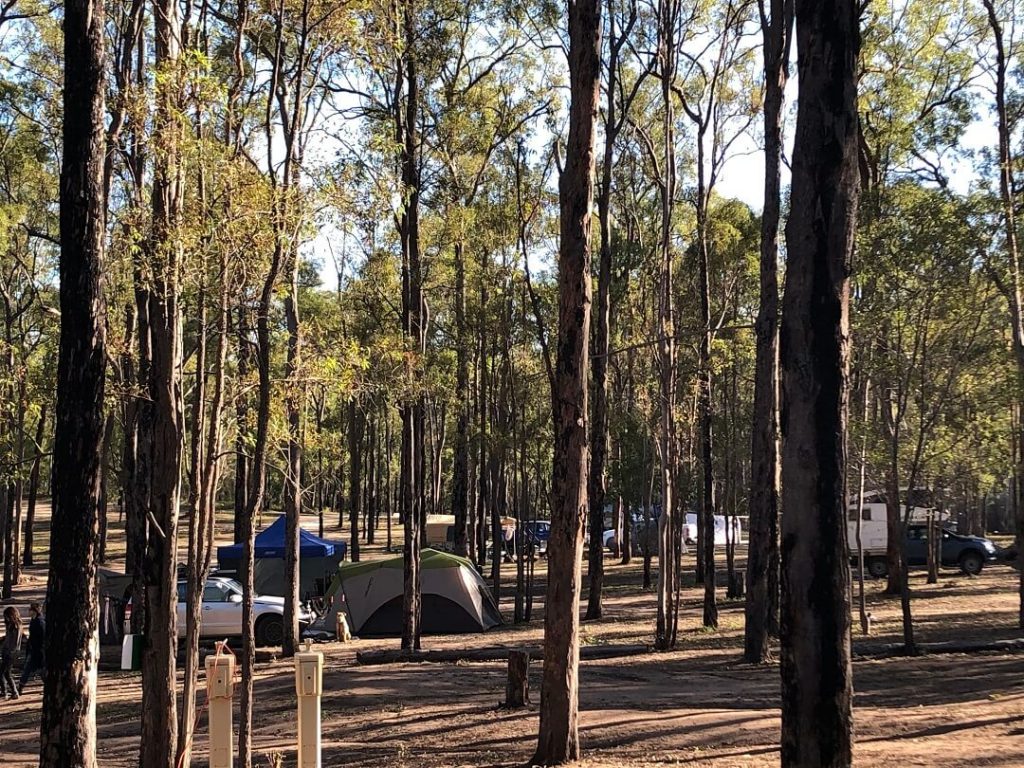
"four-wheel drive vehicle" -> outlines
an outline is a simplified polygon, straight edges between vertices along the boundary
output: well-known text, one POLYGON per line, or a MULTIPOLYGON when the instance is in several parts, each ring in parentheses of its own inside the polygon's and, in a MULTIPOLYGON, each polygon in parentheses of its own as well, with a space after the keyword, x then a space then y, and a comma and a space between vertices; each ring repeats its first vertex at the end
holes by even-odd
MULTIPOLYGON (((202 596, 202 613, 201 638, 213 638, 217 639, 242 637, 242 585, 233 579, 221 576, 213 576, 207 579, 202 596)), ((271 596, 254 596, 253 603, 255 641, 258 646, 271 646, 280 645, 284 636, 284 598, 271 596)), ((179 639, 184 639, 186 628, 186 602, 187 588, 185 580, 177 583, 178 594, 177 611, 177 632, 179 639)), ((299 611, 300 632, 308 626, 314 618, 305 606, 300 606, 299 611)), ((132 606, 130 600, 125 609, 125 634, 129 634, 132 606)))
MULTIPOLYGON (((959 568, 964 574, 973 575, 980 573, 985 563, 995 561, 997 557, 997 549, 991 540, 981 537, 958 534, 949 530, 941 530, 940 562, 942 566, 959 568)), ((922 566, 927 565, 928 531, 926 526, 913 525, 908 526, 904 553, 909 566, 922 566)))
POLYGON ((535 547, 540 554, 546 554, 548 540, 550 536, 550 522, 545 520, 538 520, 534 521, 525 521, 523 524, 524 534, 527 547, 535 547))
MULTIPOLYGON (((975 575, 981 572, 985 564, 998 560, 998 550, 991 540, 980 537, 963 535, 943 529, 941 533, 940 562, 942 566, 959 568, 966 575, 975 575)), ((885 518, 865 515, 861 525, 861 538, 865 561, 865 569, 872 577, 881 578, 887 575, 888 567, 886 554, 887 540, 887 524, 885 518)), ((927 565, 927 525, 911 524, 907 528, 904 551, 908 567, 923 566, 927 565)), ((848 522, 848 540, 852 561, 857 561, 856 514, 855 508, 851 513, 855 520, 848 522)))

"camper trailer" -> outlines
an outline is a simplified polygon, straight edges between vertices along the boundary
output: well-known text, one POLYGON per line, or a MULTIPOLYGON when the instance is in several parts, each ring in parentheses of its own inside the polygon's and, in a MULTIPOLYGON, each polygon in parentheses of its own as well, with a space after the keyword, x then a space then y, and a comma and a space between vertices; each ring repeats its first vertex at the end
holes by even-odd
MULTIPOLYGON (((861 527, 860 538, 865 560, 865 568, 870 575, 876 578, 885 577, 887 570, 886 552, 888 539, 887 520, 887 498, 885 492, 875 490, 864 493, 861 505, 853 500, 848 507, 847 530, 847 539, 852 561, 858 559, 857 522, 858 508, 861 513, 861 527)), ((916 490, 910 493, 911 508, 909 513, 908 524, 913 526, 929 524, 933 520, 944 528, 948 527, 949 513, 927 505, 930 501, 928 491, 916 490)), ((906 508, 901 506, 901 514, 906 514, 906 508)), ((903 489, 900 494, 906 494, 907 490, 903 489)), ((900 501, 905 503, 906 497, 900 501)))
MULTIPOLYGON (((741 532, 742 532, 740 520, 736 517, 732 517, 732 535, 727 537, 728 529, 725 515, 714 515, 714 546, 725 547, 728 543, 737 544, 742 543, 741 532)), ((698 523, 697 513, 690 512, 686 514, 683 532, 686 544, 696 544, 698 540, 698 523)))
MULTIPOLYGON (((426 521, 426 538, 428 546, 441 551, 454 552, 455 526, 455 519, 453 515, 428 515, 426 521)), ((518 521, 512 517, 502 516, 501 523, 503 538, 507 541, 512 540, 518 521)), ((485 522, 487 526, 487 536, 490 537, 491 520, 489 515, 485 522)))

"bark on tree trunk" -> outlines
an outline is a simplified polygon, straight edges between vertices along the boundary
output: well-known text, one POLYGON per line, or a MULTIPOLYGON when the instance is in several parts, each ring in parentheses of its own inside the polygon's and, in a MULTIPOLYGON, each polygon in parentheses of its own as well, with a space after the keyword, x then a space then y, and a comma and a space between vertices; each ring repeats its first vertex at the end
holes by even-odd
POLYGON ((902 542, 901 509, 899 489, 899 454, 900 432, 898 424, 893 424, 890 438, 889 457, 886 476, 887 514, 887 584, 885 595, 900 595, 902 588, 901 572, 903 553, 902 542))
POLYGON ((271 402, 270 349, 270 314, 274 291, 282 262, 280 248, 276 248, 263 284, 257 313, 255 358, 258 374, 258 386, 254 448, 250 466, 247 502, 242 521, 242 541, 243 547, 239 578, 243 586, 240 712, 239 723, 239 763, 242 768, 252 768, 252 698, 255 663, 254 610, 254 559, 256 516, 263 505, 266 481, 266 462, 271 402))
POLYGON ((173 768, 177 736, 176 673, 177 629, 177 533, 183 429, 183 413, 180 377, 181 351, 181 321, 178 300, 179 247, 177 230, 181 208, 181 173, 178 163, 180 140, 176 114, 180 110, 178 57, 181 31, 177 4, 168 0, 154 0, 155 65, 167 80, 158 87, 153 134, 160 151, 154 162, 152 201, 153 226, 148 254, 152 290, 148 296, 152 353, 148 391, 151 402, 152 452, 148 541, 144 565, 146 612, 142 667, 143 675, 141 765, 173 768))
POLYGON ((663 109, 663 158, 659 188, 661 207, 660 257, 658 325, 658 351, 660 408, 659 455, 661 471, 661 514, 658 520, 658 544, 659 568, 655 647, 662 651, 673 648, 676 642, 676 602, 679 565, 675 557, 675 487, 676 483, 675 388, 675 369, 676 365, 673 299, 673 255, 671 245, 671 221, 676 189, 675 128, 672 88, 677 69, 676 32, 680 10, 677 0, 661 0, 658 5, 658 51, 663 109))
MULTIPOLYGON (((1011 312, 1013 346, 1017 363, 1017 408, 1024 408, 1024 301, 1016 220, 1016 185, 1013 177, 1015 160, 1012 147, 1012 125, 1008 114, 1006 88, 1007 71, 1012 62, 1012 51, 1009 57, 1005 47, 1003 23, 999 18, 993 0, 983 0, 996 48, 996 77, 995 100, 999 138, 1000 193, 1003 212, 1003 222, 1006 241, 1005 245, 1010 259, 1011 285, 1003 287, 1011 312)), ((1018 553, 1024 552, 1024 447, 1017 455, 1016 480, 1014 491, 1015 511, 1015 542, 1018 553)), ((1019 569, 1019 627, 1024 629, 1024 566, 1019 569)))
MULTIPOLYGON (((194 489, 190 489, 195 498, 190 504, 192 512, 189 533, 188 587, 190 594, 186 614, 186 650, 178 747, 177 768, 187 768, 191 764, 192 742, 196 721, 196 695, 201 623, 202 592, 209 572, 213 547, 217 489, 219 480, 221 433, 220 426, 225 390, 225 369, 227 357, 229 298, 227 253, 223 251, 219 266, 221 283, 217 323, 217 344, 214 363, 214 391, 207 418, 199 391, 193 409, 194 442, 192 450, 194 489), (202 434, 205 423, 206 435, 202 434)), ((197 356, 197 370, 205 370, 205 364, 199 365, 197 356)))
POLYGON ((793 19, 793 0, 770 0, 770 16, 765 14, 765 1, 760 2, 765 62, 765 175, 764 208, 761 221, 759 310, 755 326, 756 348, 753 416, 751 447, 751 484, 749 502, 749 535, 745 610, 744 661, 761 664, 768 660, 771 619, 778 603, 771 585, 778 585, 777 575, 772 580, 770 572, 778 567, 778 547, 780 479, 779 446, 778 273, 778 236, 781 198, 780 187, 784 94, 787 81, 793 19))
MULTIPOLYGON (((251 464, 246 452, 245 438, 250 432, 249 423, 250 401, 243 393, 236 398, 236 438, 235 443, 233 541, 239 542, 243 541, 245 512, 248 505, 248 493, 251 464)), ((245 307, 238 308, 237 330, 238 343, 237 356, 237 378, 240 383, 248 380, 251 354, 249 344, 248 328, 245 321, 245 307)))
POLYGON ((403 188, 408 199, 401 213, 399 225, 403 256, 403 324, 409 353, 414 353, 418 359, 415 363, 407 353, 406 373, 415 392, 411 401, 403 405, 403 508, 404 512, 403 623, 401 646, 403 650, 419 650, 421 633, 420 526, 422 507, 422 418, 423 398, 418 386, 422 376, 420 368, 424 351, 423 304, 419 233, 419 213, 420 179, 417 150, 419 146, 419 78, 415 43, 417 36, 415 0, 406 0, 403 9, 402 30, 406 46, 399 63, 400 81, 404 78, 406 93, 404 112, 400 109, 397 114, 398 139, 401 143, 401 165, 403 188))
MULTIPOLYGON (((108 481, 111 471, 111 451, 114 435, 114 429, 116 421, 113 414, 107 413, 105 420, 104 438, 103 445, 103 471, 101 477, 101 487, 99 517, 99 540, 97 558, 99 563, 106 563, 106 554, 108 527, 109 497, 108 493, 111 485, 108 481)), ((20 487, 16 503, 20 506, 20 487)), ((17 525, 20 529, 20 518, 17 525)))
POLYGON ((850 766, 852 761, 852 683, 846 532, 845 465, 845 409, 849 340, 849 273, 854 241, 858 195, 857 138, 857 67, 859 55, 859 4, 850 0, 797 0, 796 11, 799 77, 798 112, 793 156, 792 205, 786 231, 788 257, 781 332, 783 415, 782 489, 784 513, 782 519, 782 766, 850 766))
POLYGON ((22 562, 25 567, 30 567, 34 565, 34 558, 33 554, 34 540, 35 511, 38 494, 41 465, 43 454, 43 445, 47 415, 47 405, 44 401, 41 409, 35 435, 35 453, 30 473, 28 498, 26 514, 23 556, 22 562))
POLYGON ((652 583, 652 556, 650 544, 651 532, 651 513, 653 492, 655 481, 654 462, 652 457, 648 463, 648 478, 643 503, 643 538, 641 543, 643 562, 643 577, 642 586, 643 590, 650 590, 652 583))
POLYGON ((608 21, 610 29, 605 135, 601 183, 597 201, 600 230, 600 250, 592 375, 594 402, 592 408, 591 456, 589 498, 589 517, 590 539, 588 563, 589 592, 586 620, 596 620, 602 618, 603 550, 604 511, 607 489, 607 461, 609 441, 609 392, 607 375, 611 328, 610 298, 612 278, 611 190, 615 143, 621 124, 617 114, 617 87, 619 51, 635 20, 635 13, 624 32, 616 34, 613 2, 608 0, 608 21))
POLYGON ((867 460, 868 437, 867 424, 869 414, 870 398, 870 381, 865 375, 863 383, 862 418, 862 428, 865 432, 862 436, 860 452, 856 514, 857 516, 855 532, 857 551, 858 611, 862 634, 867 635, 870 631, 870 625, 867 614, 865 592, 864 567, 865 563, 864 558, 862 529, 867 460))
POLYGON ((364 418, 355 398, 349 401, 348 412, 348 448, 350 464, 349 478, 350 482, 349 504, 350 558, 352 562, 360 562, 359 522, 362 506, 360 483, 359 479, 362 474, 362 450, 363 424, 364 418))
POLYGON ((469 466, 469 399, 467 395, 469 386, 468 361, 468 346, 469 342, 466 324, 465 268, 465 244, 460 241, 455 244, 455 307, 457 342, 456 357, 456 390, 459 396, 457 411, 452 493, 452 502, 455 526, 454 535, 454 554, 465 557, 469 555, 469 546, 467 537, 469 466))
POLYGON ((476 536, 477 564, 481 572, 486 562, 487 542, 487 529, 485 519, 491 503, 488 473, 489 460, 488 441, 489 393, 489 372, 487 348, 486 317, 489 299, 487 266, 488 261, 485 253, 482 263, 480 290, 480 321, 478 325, 478 359, 477 372, 478 386, 477 391, 478 445, 477 468, 478 478, 476 504, 476 521, 475 526, 476 536))
POLYGON ((591 210, 594 193, 594 138, 600 77, 601 27, 599 0, 577 0, 568 6, 570 103, 565 165, 560 181, 559 324, 555 375, 552 394, 554 441, 552 477, 552 520, 548 551, 548 577, 545 611, 545 640, 538 745, 531 762, 536 765, 558 765, 580 758, 578 723, 579 610, 583 525, 587 512, 588 448, 587 444, 589 340, 591 298, 590 255, 591 210))
POLYGON ((704 572, 703 627, 718 628, 718 614, 716 598, 715 531, 715 514, 716 506, 713 449, 711 348, 711 332, 709 258, 707 238, 706 203, 701 203, 698 211, 700 300, 703 328, 700 346, 700 368, 698 402, 698 410, 701 434, 701 452, 702 484, 700 519, 703 528, 699 536, 699 545, 703 553, 704 572))
POLYGON ((529 675, 530 655, 528 651, 511 650, 508 657, 508 675, 504 707, 509 709, 525 707, 529 702, 529 675))
MULTIPOLYGON (((288 394, 286 398, 288 429, 287 467, 284 486, 284 508, 286 528, 285 545, 285 568, 286 580, 285 591, 284 634, 281 651, 284 657, 292 657, 299 650, 299 630, 298 615, 300 607, 299 583, 300 579, 300 549, 299 536, 302 508, 302 471, 303 449, 302 441, 305 389, 301 377, 302 334, 300 325, 298 280, 299 266, 298 240, 293 238, 290 249, 289 292, 284 303, 288 340, 286 374, 288 382, 288 394)), ((298 185, 298 163, 293 168, 293 184, 298 185)), ((296 93, 293 97, 297 105, 301 100, 301 95, 296 93)))
POLYGON ((102 281, 106 202, 102 187, 105 150, 105 9, 101 0, 68 0, 63 7, 64 52, 63 131, 60 194, 60 329, 53 465, 53 500, 52 529, 62 533, 51 540, 46 601, 50 625, 45 640, 46 663, 40 735, 40 768, 93 768, 97 765, 95 720, 99 613, 96 580, 97 518, 101 464, 105 370, 105 313, 102 281))
MULTIPOLYGON (((134 449, 131 459, 131 482, 128 496, 130 501, 126 517, 126 569, 132 576, 132 600, 134 608, 131 620, 131 629, 134 634, 140 634, 144 631, 146 610, 144 565, 150 526, 148 512, 150 505, 153 436, 152 429, 152 403, 148 395, 134 395, 130 407, 134 412, 134 449)), ((136 325, 138 348, 137 385, 141 391, 147 390, 152 364, 152 347, 150 325, 149 290, 145 288, 140 266, 136 265, 135 283, 136 325)))

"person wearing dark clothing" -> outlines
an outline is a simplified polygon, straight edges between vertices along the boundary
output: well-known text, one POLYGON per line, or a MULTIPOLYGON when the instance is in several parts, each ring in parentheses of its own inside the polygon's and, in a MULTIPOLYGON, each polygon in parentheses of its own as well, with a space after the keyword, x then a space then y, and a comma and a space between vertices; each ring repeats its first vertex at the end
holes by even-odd
POLYGON ((36 673, 41 673, 44 667, 45 659, 44 652, 45 630, 45 621, 42 611, 42 606, 38 603, 31 603, 30 608, 31 620, 29 626, 29 636, 26 651, 26 657, 18 688, 19 693, 24 691, 25 686, 36 673))
POLYGON ((13 662, 21 646, 23 632, 20 614, 15 607, 7 607, 3 613, 3 621, 5 629, 5 636, 3 642, 0 646, 0 698, 5 697, 16 699, 20 696, 15 686, 12 671, 13 662))

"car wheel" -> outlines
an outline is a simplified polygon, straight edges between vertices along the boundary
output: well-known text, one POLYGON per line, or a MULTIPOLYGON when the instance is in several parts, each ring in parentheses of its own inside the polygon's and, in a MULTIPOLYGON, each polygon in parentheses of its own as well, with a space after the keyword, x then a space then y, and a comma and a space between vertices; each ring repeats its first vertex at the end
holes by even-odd
POLYGON ((982 557, 976 552, 972 551, 967 551, 961 557, 959 563, 961 571, 967 575, 978 575, 982 570, 984 562, 982 557))
POLYGON ((283 644, 284 630, 284 625, 283 618, 275 615, 263 617, 255 624, 255 642, 257 646, 279 646, 283 644))
POLYGON ((883 558, 869 558, 866 564, 869 575, 873 578, 878 579, 886 577, 888 573, 887 561, 883 558))

